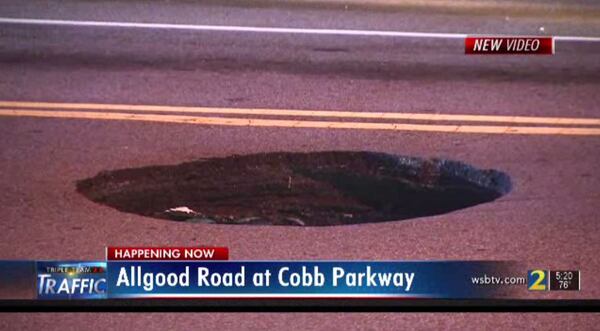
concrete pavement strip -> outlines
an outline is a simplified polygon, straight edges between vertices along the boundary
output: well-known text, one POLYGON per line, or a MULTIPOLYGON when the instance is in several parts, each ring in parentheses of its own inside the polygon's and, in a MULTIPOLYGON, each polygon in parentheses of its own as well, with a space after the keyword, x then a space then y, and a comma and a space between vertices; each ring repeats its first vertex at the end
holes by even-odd
POLYGON ((517 1, 509 0, 505 1, 491 0, 372 0, 257 0, 249 1, 235 0, 229 5, 246 6, 291 6, 339 9, 347 10, 351 9, 389 11, 402 11, 409 10, 424 11, 436 13, 442 13, 480 15, 499 15, 522 16, 540 16, 557 19, 597 19, 600 12, 600 7, 590 1, 559 1, 555 0, 537 1, 517 1))

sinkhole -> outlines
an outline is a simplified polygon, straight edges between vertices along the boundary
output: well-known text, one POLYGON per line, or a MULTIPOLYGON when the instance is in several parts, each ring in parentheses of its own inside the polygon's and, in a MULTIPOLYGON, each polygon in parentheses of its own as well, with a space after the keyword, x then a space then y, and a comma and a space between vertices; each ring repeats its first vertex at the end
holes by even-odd
POLYGON ((101 172, 94 177, 78 181, 77 190, 92 201, 129 213, 181 222, 213 224, 279 225, 302 226, 327 226, 403 220, 446 213, 492 201, 508 193, 511 188, 510 178, 505 173, 491 169, 482 170, 461 162, 443 159, 427 159, 374 152, 332 151, 328 152, 294 153, 284 152, 243 155, 206 159, 174 165, 144 167, 101 172))

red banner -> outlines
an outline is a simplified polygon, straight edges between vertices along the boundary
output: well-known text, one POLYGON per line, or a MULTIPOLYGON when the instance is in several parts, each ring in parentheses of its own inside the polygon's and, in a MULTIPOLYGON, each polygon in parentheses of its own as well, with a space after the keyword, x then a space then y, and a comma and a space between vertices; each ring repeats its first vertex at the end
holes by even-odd
POLYGON ((229 251, 227 247, 107 247, 106 252, 106 260, 152 260, 156 261, 161 260, 229 260, 229 251))
POLYGON ((552 37, 467 37, 465 40, 465 54, 543 54, 554 54, 555 49, 554 40, 552 37))

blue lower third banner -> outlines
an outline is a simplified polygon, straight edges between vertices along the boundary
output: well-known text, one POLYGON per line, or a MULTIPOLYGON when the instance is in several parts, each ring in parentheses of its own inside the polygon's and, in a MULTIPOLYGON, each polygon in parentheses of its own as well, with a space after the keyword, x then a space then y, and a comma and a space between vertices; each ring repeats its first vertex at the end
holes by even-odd
POLYGON ((36 264, 37 282, 36 286, 38 299, 90 299, 123 298, 341 298, 349 297, 362 298, 494 298, 499 286, 483 286, 474 283, 472 279, 504 274, 508 264, 501 262, 481 262, 437 261, 433 262, 327 261, 213 261, 206 262, 182 261, 157 262, 137 261, 102 262, 45 261, 36 264))
POLYGON ((335 261, 217 261, 202 262, 162 261, 157 262, 139 261, 100 262, 80 261, 41 261, 36 263, 37 282, 36 287, 38 299, 86 299, 131 298, 341 298, 349 297, 364 298, 488 298, 495 297, 500 286, 475 284, 472 280, 506 273, 508 263, 498 262, 470 262, 448 261, 425 262, 335 261))

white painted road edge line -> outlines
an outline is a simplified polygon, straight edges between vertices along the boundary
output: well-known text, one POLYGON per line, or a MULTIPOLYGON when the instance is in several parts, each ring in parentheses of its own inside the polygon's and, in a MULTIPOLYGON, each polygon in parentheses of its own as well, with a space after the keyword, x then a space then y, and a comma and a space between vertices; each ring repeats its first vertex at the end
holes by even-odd
MULTIPOLYGON (((368 30, 334 29, 298 28, 262 27, 240 26, 204 25, 178 24, 154 23, 119 22, 99 21, 60 20, 46 19, 16 18, 10 18, 0 17, 0 24, 46 25, 67 26, 113 27, 128 28, 189 30, 235 32, 273 33, 329 35, 358 36, 397 37, 422 38, 463 39, 469 36, 486 35, 503 36, 494 34, 441 33, 423 32, 390 31, 368 30)), ((587 42, 600 42, 600 37, 570 36, 555 36, 554 39, 562 41, 587 42)))

